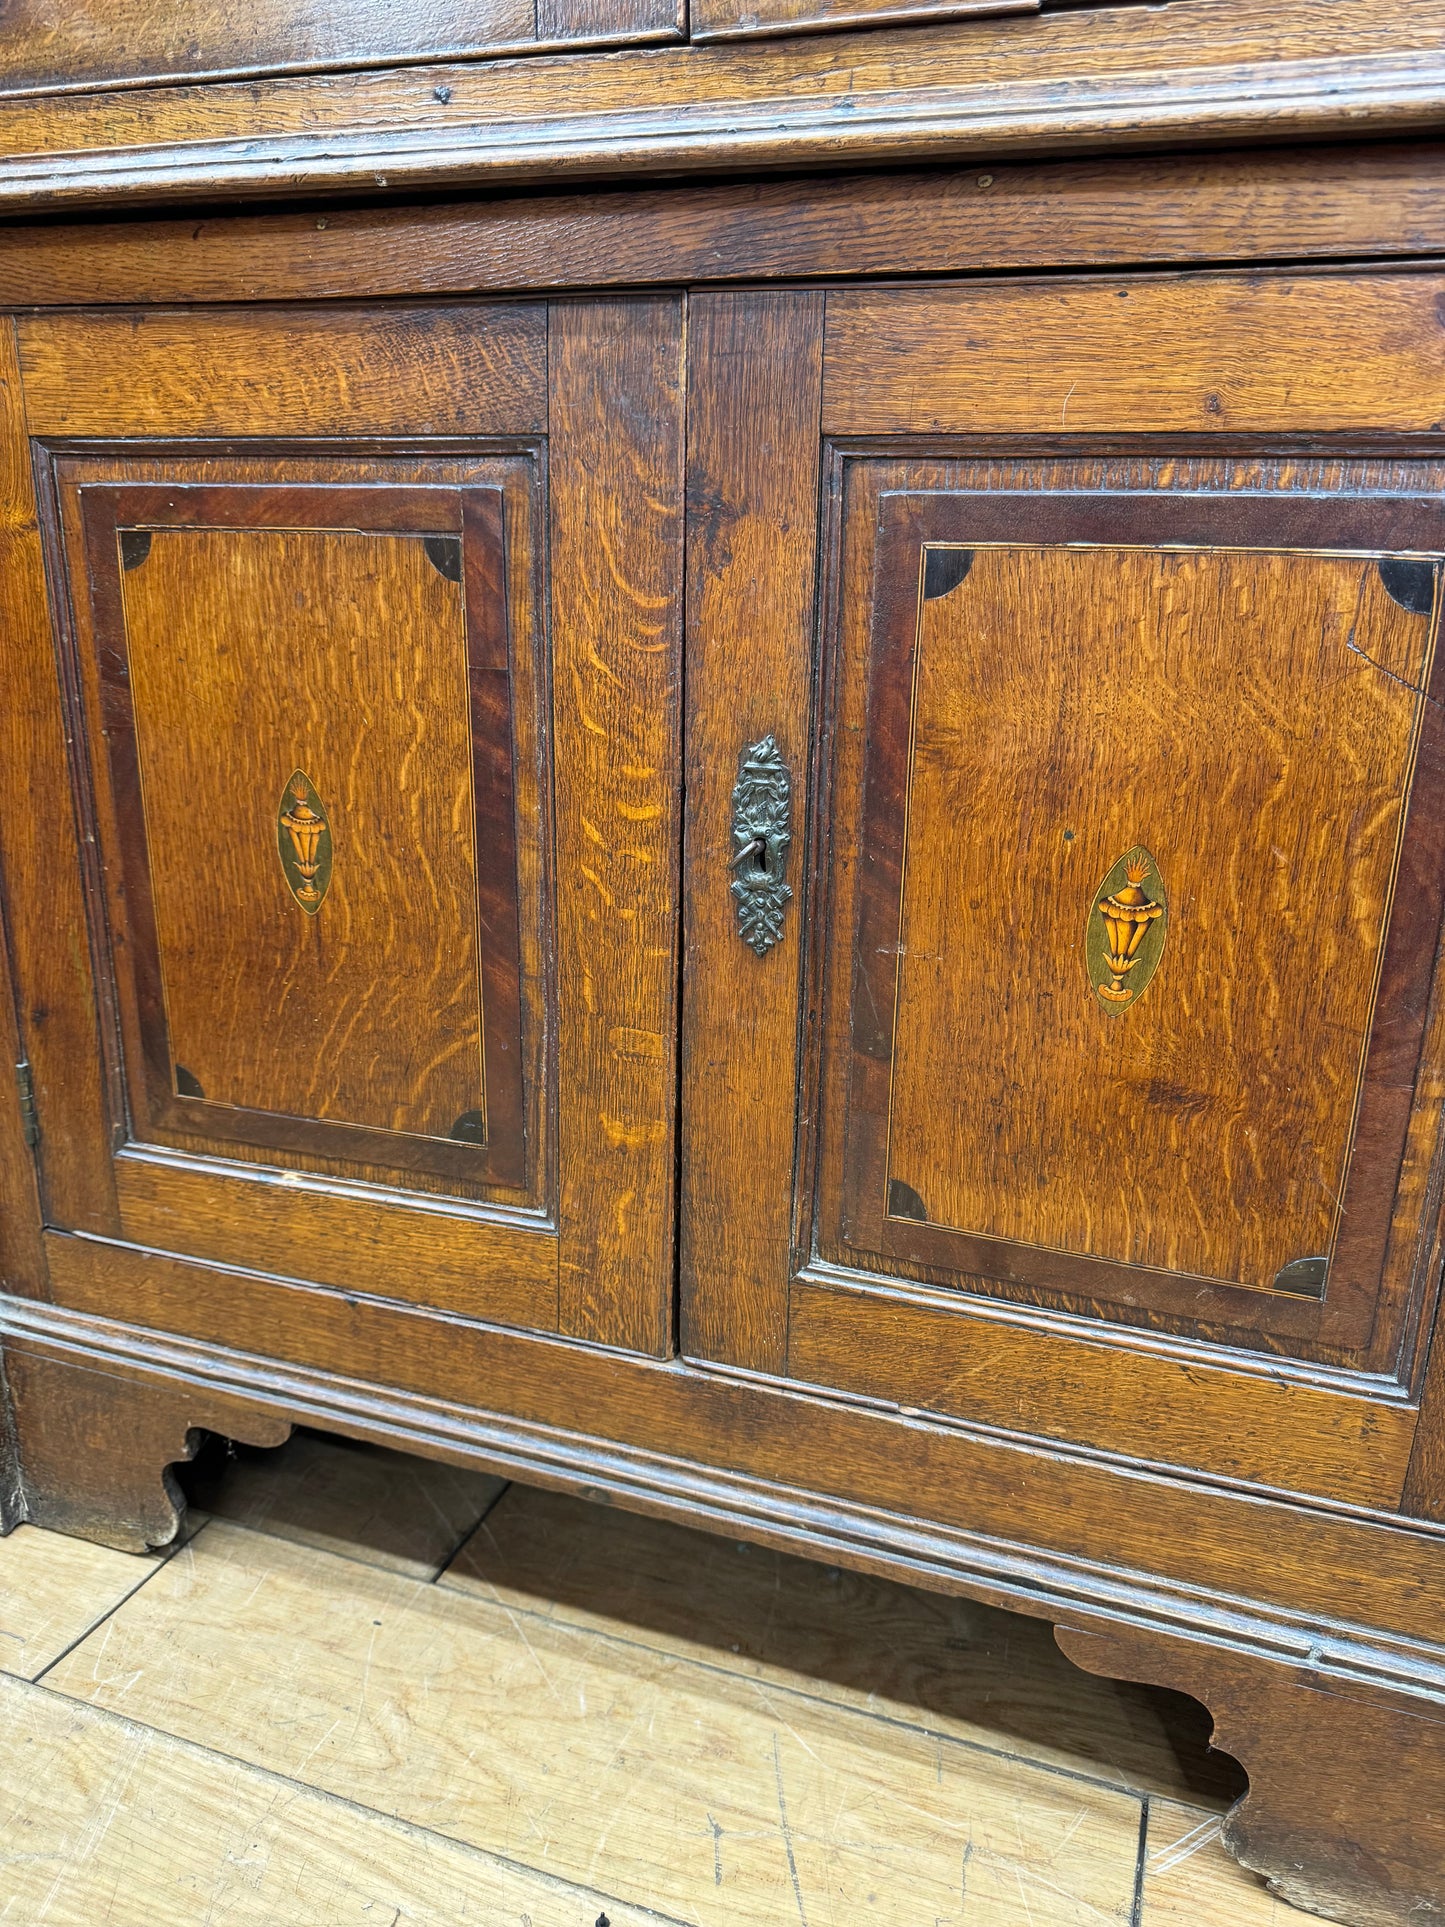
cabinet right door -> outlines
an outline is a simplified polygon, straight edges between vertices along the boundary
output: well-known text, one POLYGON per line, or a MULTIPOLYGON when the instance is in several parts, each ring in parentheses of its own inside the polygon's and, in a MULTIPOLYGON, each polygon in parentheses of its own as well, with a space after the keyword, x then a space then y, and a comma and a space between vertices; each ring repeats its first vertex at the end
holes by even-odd
POLYGON ((1438 1257, 1443 1021, 1435 985, 1445 887, 1445 667, 1438 648, 1445 541, 1445 280, 1407 274, 1186 276, 703 297, 692 303, 688 952, 685 992, 684 1344, 692 1355, 949 1417, 1287 1489, 1393 1506, 1405 1480, 1438 1257))

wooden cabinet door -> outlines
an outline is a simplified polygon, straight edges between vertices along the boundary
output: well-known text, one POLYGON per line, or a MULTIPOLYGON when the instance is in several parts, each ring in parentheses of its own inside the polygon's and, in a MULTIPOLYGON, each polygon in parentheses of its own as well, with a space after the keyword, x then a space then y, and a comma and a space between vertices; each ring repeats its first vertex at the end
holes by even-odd
POLYGON ((1438 276, 1219 276, 711 298, 694 311, 692 630, 684 1212, 684 1347, 703 1356, 948 1416, 1275 1485, 1394 1505, 1404 1484, 1438 1267, 1442 1028, 1435 978, 1445 888, 1445 669, 1438 652, 1445 515, 1438 276), (788 844, 766 830, 788 781, 788 844))
POLYGON ((649 301, 366 311, 100 315, 21 321, 16 342, 27 434, 9 417, 10 485, 22 502, 11 597, 36 589, 12 635, 13 683, 25 720, 6 757, 7 876, 25 1049, 35 1082, 40 1176, 55 1276, 63 1280, 76 1234, 657 1352, 669 1342, 676 710, 680 554, 681 303, 649 301), (49 623, 34 571, 44 549, 49 623))

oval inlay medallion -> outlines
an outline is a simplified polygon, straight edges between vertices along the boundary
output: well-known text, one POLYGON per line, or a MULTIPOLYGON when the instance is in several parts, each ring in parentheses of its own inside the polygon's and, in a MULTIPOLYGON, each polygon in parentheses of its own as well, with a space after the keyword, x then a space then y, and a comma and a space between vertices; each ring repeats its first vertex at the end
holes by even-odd
POLYGON ((292 897, 308 915, 316 915, 328 890, 332 870, 332 839, 327 812, 310 777, 299 769, 288 780, 282 793, 277 816, 277 845, 282 869, 292 897))
POLYGON ((1103 878, 1091 902, 1085 939, 1086 966, 1099 1006, 1109 1015, 1121 1015, 1139 1001, 1157 969, 1165 945, 1168 919, 1166 895, 1155 859, 1145 847, 1136 846, 1118 858, 1103 878))

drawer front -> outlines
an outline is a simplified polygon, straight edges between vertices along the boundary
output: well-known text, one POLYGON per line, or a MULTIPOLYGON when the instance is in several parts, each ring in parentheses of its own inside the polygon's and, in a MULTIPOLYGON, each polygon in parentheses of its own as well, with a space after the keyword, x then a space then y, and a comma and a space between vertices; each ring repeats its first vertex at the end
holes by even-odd
MULTIPOLYGON (((786 352, 812 379, 791 434, 787 487, 824 499, 817 552, 792 555, 792 649, 817 675, 789 666, 741 720, 744 739, 768 726, 793 774, 798 845, 773 948, 751 956, 719 908, 693 935, 695 972, 734 1000, 776 1012, 772 1071, 750 1094, 785 1170, 732 1279, 718 1275, 702 1233, 722 1211, 716 1150, 692 1158, 685 1190, 685 1343, 693 1350, 901 1404, 1253 1479, 1393 1504, 1403 1483, 1437 1263, 1440 1026, 1434 989, 1445 880, 1445 671, 1437 661, 1445 529, 1437 424, 1445 409, 1434 279, 1214 278, 838 293, 794 332, 786 352), (776 1052, 789 1026, 798 1038, 788 1131, 776 1052)), ((691 675, 704 686, 737 610, 723 606, 728 551, 695 546, 691 675)), ((704 1004, 685 1048, 718 1047, 704 1004)), ((719 297, 715 325, 735 326, 743 297, 719 297)))
POLYGON ((20 353, 60 675, 49 675, 73 748, 69 767, 11 768, 23 814, 82 826, 73 879, 18 870, 11 915, 30 951, 20 975, 37 1086, 42 1186, 50 1226, 485 1318, 659 1350, 668 1333, 675 832, 665 782, 675 759, 680 304, 663 300, 567 308, 552 333, 542 304, 387 313, 76 317, 22 325, 20 353), (87 897, 94 1006, 32 939, 49 912, 35 896, 57 885, 87 897), (625 544, 638 578, 619 584, 598 549, 599 532, 625 544), (630 394, 630 447, 608 412, 630 394))

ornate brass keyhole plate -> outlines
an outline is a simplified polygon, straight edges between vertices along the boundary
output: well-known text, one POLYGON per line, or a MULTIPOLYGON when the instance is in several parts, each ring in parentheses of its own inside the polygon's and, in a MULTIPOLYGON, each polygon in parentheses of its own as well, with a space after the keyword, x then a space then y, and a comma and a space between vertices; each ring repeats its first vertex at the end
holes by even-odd
POLYGON ((1156 860, 1146 848, 1137 845, 1116 860, 1101 882, 1090 905, 1085 941, 1086 965, 1099 1007, 1111 1015, 1120 1015, 1139 1001, 1158 967, 1166 941, 1168 918, 1166 896, 1156 860))
POLYGON ((283 788, 277 816, 277 839, 280 862, 288 888, 297 904, 309 915, 316 915, 328 891, 332 870, 332 838, 328 815, 314 784, 304 771, 297 769, 283 788))

